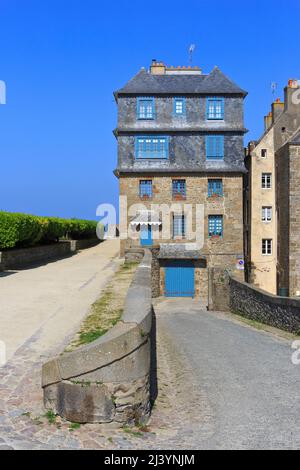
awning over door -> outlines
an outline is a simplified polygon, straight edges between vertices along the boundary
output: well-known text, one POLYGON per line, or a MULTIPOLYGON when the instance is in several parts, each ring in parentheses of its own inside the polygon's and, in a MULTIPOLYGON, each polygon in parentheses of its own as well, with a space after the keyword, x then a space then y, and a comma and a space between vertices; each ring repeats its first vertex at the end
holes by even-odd
POLYGON ((161 221, 159 215, 155 211, 147 210, 143 210, 138 212, 136 216, 130 221, 130 224, 134 227, 138 226, 139 225, 144 225, 159 226, 161 225, 161 221))

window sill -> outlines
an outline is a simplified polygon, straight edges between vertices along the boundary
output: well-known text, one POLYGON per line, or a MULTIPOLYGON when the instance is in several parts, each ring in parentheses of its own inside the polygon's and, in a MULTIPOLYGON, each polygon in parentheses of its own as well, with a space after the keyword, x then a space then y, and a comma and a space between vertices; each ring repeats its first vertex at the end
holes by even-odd
POLYGON ((149 117, 145 118, 141 117, 137 117, 137 120, 140 121, 151 121, 155 120, 155 117, 151 117, 151 118, 149 117))
POLYGON ((225 196, 222 194, 223 195, 218 195, 216 194, 214 195, 209 195, 206 197, 210 200, 221 199, 225 196))

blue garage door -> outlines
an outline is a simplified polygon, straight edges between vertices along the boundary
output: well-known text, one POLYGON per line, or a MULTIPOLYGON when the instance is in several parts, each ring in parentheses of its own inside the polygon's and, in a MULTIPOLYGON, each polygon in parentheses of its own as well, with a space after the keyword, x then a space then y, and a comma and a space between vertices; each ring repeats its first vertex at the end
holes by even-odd
POLYGON ((194 297, 195 293, 194 282, 195 284, 194 273, 194 266, 192 261, 178 260, 167 263, 165 270, 165 297, 194 297))

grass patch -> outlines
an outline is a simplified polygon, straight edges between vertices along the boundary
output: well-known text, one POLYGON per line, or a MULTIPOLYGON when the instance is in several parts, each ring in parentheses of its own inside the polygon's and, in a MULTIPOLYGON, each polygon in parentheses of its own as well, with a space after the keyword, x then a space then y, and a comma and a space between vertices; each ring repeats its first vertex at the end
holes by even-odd
POLYGON ((128 426, 123 426, 123 432, 124 432, 131 435, 131 436, 138 437, 143 437, 143 433, 139 431, 133 430, 135 429, 128 426))
POLYGON ((54 410, 48 410, 45 414, 44 416, 47 418, 49 424, 56 424, 56 414, 52 411, 54 410))
POLYGON ((139 263, 127 263, 120 266, 120 267, 101 295, 91 307, 87 316, 84 320, 76 336, 65 350, 65 352, 72 351, 78 347, 93 342, 102 336, 114 326, 118 323, 122 315, 126 296, 134 274, 139 263))
POLYGON ((72 431, 79 429, 81 426, 81 424, 80 423, 72 422, 69 427, 69 430, 72 431))

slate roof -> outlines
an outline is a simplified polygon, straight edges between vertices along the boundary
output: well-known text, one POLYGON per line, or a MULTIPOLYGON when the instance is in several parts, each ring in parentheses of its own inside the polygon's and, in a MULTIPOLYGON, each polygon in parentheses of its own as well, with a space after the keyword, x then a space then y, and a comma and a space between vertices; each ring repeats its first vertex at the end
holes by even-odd
POLYGON ((291 139, 289 143, 293 145, 300 145, 300 129, 299 132, 291 139))
POLYGON ((182 73, 182 75, 153 75, 144 69, 142 69, 122 88, 115 92, 115 96, 124 95, 149 94, 149 95, 160 94, 186 94, 236 94, 246 96, 247 92, 241 88, 224 74, 221 71, 218 67, 215 67, 211 73, 207 75, 190 75, 182 73))
POLYGON ((201 254, 197 244, 193 243, 170 243, 168 244, 160 244, 160 251, 158 257, 160 259, 200 259, 204 260, 207 258, 201 254))

